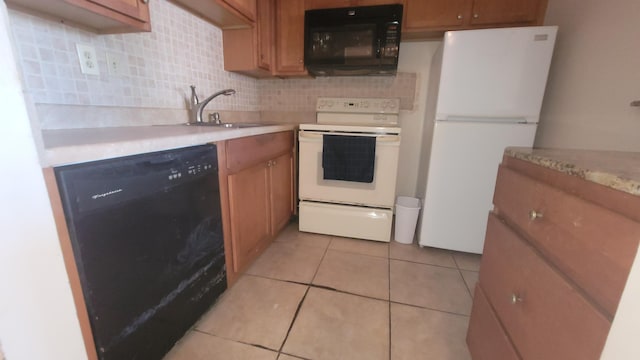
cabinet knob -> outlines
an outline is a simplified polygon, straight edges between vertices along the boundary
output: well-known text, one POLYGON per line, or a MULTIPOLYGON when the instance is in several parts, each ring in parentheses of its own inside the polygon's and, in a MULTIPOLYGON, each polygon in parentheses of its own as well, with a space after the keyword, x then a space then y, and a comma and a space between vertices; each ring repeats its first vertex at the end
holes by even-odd
POLYGON ((529 219, 533 221, 534 220, 538 219, 543 218, 543 214, 542 213, 535 210, 531 210, 529 213, 529 219))
POLYGON ((303 59, 299 59, 298 61, 301 65, 303 63, 303 59))
POLYGON ((271 167, 272 165, 272 161, 268 161, 267 163, 267 167, 271 167))
POLYGON ((141 0, 142 3, 147 4, 149 3, 149 0, 141 0))
POLYGON ((479 18, 479 14, 475 13, 473 15, 474 20, 475 19, 479 18))
POLYGON ((516 304, 523 301, 523 299, 516 294, 514 293, 512 294, 511 295, 511 304, 516 304))
POLYGON ((272 161, 272 166, 275 166, 277 163, 277 161, 275 160, 272 161))
POLYGON ((459 15, 458 13, 457 18, 459 20, 463 19, 463 17, 460 13, 459 15))

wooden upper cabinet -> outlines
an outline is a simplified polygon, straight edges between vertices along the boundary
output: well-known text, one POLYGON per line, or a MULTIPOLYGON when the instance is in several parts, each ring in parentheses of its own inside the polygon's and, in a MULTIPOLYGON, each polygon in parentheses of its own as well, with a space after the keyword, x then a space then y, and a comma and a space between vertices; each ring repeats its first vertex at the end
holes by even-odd
POLYGON ((322 9, 335 8, 348 7, 352 6, 352 0, 305 0, 305 9, 309 10, 312 9, 322 9))
MULTIPOLYGON (((143 22, 148 22, 149 18, 148 1, 146 3, 140 0, 89 0, 89 2, 93 3, 120 13, 143 22)), ((74 2, 72 1, 66 0, 69 2, 74 2)))
POLYGON ((229 29, 248 29, 252 27, 256 18, 256 0, 245 1, 239 0, 172 0, 172 2, 178 5, 220 28, 224 30, 229 29))
POLYGON ((405 0, 352 0, 353 6, 373 6, 382 5, 399 4, 403 4, 405 0))
POLYGON ((7 6, 19 10, 24 9, 40 13, 75 24, 99 33, 117 33, 151 31, 148 3, 141 0, 49 0, 45 1, 39 0, 6 0, 7 6))
POLYGON ((260 0, 257 4, 257 17, 253 27, 246 29, 229 29, 223 30, 223 45, 224 67, 225 71, 230 71, 242 73, 249 76, 260 78, 271 77, 274 40, 274 12, 275 0, 260 0))
MULTIPOLYGON (((217 2, 228 5, 237 11, 251 21, 256 21, 256 0, 216 0, 217 2)), ((261 2, 265 0, 260 0, 257 2, 261 2)))
POLYGON ((274 40, 273 42, 274 32, 274 10, 275 4, 274 0, 259 0, 257 8, 257 14, 258 16, 256 24, 257 50, 257 63, 258 67, 268 71, 271 70, 273 50, 274 40))
POLYGON ((474 0, 473 5, 473 10, 471 18, 471 24, 476 25, 511 24, 521 24, 534 25, 541 24, 546 10, 547 0, 474 0))
POLYGON ((538 25, 542 24, 544 17, 548 0, 405 0, 405 4, 403 24, 403 39, 417 39, 441 36, 443 31, 494 27, 523 26, 538 25))
POLYGON ((472 0, 431 0, 427 1, 413 0, 408 0, 405 5, 404 12, 404 28, 408 31, 426 29, 450 29, 463 26, 470 15, 472 7, 472 0))
POLYGON ((402 4, 405 0, 305 0, 305 7, 307 10, 312 9, 340 8, 344 7, 367 6, 385 5, 394 4, 402 4))
POLYGON ((307 75, 304 65, 304 20, 305 2, 298 0, 276 0, 276 6, 275 10, 276 24, 275 49, 275 67, 273 74, 277 76, 303 76, 307 75))

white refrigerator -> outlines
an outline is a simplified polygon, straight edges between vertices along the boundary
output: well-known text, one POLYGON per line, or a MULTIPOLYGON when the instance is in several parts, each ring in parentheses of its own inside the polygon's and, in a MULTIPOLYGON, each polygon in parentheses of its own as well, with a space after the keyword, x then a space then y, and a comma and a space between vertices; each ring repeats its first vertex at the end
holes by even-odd
POLYGON ((418 190, 423 206, 418 226, 419 245, 482 254, 488 214, 491 209, 497 172, 505 147, 512 146, 532 147, 534 140, 557 31, 555 26, 507 28, 447 32, 432 61, 427 99, 427 111, 418 190))

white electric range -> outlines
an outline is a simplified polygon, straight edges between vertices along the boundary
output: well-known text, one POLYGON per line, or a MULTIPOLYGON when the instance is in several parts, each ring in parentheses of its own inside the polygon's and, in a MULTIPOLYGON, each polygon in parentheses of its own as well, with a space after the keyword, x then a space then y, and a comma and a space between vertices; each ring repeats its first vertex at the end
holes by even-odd
POLYGON ((380 241, 390 242, 400 140, 400 129, 398 125, 399 99, 349 98, 319 98, 317 102, 317 124, 300 124, 299 139, 299 231, 309 232, 380 241), (336 178, 334 169, 345 165, 370 172, 365 175, 357 173, 355 181, 349 176, 336 178), (360 144, 367 144, 368 148, 361 150, 360 144))

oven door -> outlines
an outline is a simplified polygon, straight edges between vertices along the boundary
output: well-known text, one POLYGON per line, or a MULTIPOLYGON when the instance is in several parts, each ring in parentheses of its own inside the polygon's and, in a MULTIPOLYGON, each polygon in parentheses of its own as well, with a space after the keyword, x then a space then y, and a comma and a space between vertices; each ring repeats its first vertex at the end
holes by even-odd
POLYGON ((395 197, 397 169, 400 140, 400 136, 396 134, 376 134, 309 131, 301 130, 299 134, 299 196, 301 200, 347 204, 372 207, 393 208, 395 197), (336 180, 323 180, 322 156, 323 148, 323 134, 350 136, 359 136, 376 137, 376 147, 373 182, 366 183, 336 180))

